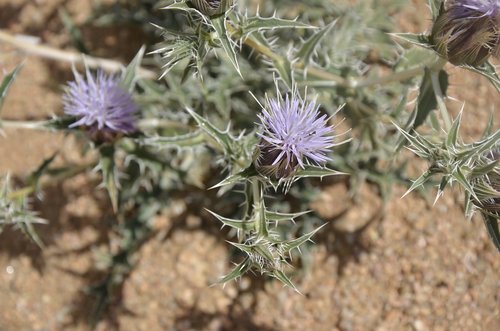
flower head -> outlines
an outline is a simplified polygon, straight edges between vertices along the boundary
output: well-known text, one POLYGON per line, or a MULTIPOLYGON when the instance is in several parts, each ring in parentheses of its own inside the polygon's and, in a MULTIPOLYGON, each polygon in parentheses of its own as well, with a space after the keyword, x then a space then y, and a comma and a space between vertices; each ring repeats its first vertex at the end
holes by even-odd
POLYGON ((452 63, 456 65, 460 65, 464 64, 474 66, 479 65, 486 61, 491 54, 496 57, 500 56, 500 0, 447 0, 443 6, 432 28, 431 37, 435 50, 441 55, 446 58, 452 63))
POLYGON ((121 87, 119 77, 108 75, 102 71, 98 71, 95 77, 87 70, 85 80, 80 74, 74 71, 75 81, 67 83, 69 88, 63 97, 65 114, 77 117, 77 121, 70 125, 70 127, 84 126, 89 128, 92 132, 99 131, 113 133, 130 133, 136 130, 136 121, 135 114, 138 109, 132 98, 131 94, 121 87))
POLYGON ((285 100, 281 97, 274 99, 266 98, 266 106, 258 116, 261 122, 261 128, 262 132, 257 134, 261 137, 254 163, 258 171, 263 175, 279 179, 291 177, 299 165, 301 168, 310 163, 321 165, 330 159, 325 155, 333 145, 333 128, 327 125, 327 115, 320 115, 318 106, 315 101, 307 102, 299 97, 296 93, 286 96, 285 100))

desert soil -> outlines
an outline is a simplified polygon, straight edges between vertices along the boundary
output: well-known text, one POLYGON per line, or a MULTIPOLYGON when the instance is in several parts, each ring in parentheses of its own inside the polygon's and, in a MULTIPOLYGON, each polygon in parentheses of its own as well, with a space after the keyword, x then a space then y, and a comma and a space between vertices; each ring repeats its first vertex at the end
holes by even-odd
MULTIPOLYGON (((351 199, 344 184, 334 183, 327 186, 311 207, 329 222, 317 238, 308 268, 294 277, 302 296, 274 281, 263 281, 256 277, 245 277, 224 287, 210 285, 231 267, 225 237, 205 230, 207 221, 191 215, 182 227, 174 226, 168 216, 157 219, 158 234, 143 245, 137 255, 137 264, 125 283, 120 297, 106 313, 97 330, 388 330, 500 330, 500 258, 487 236, 480 218, 464 219, 460 191, 449 191, 434 207, 431 200, 413 193, 401 200, 404 189, 397 187, 391 200, 384 206, 372 187, 365 185, 355 200, 351 199)), ((109 211, 105 193, 94 188, 95 180, 91 176, 79 175, 56 185, 49 186, 42 197, 34 199, 35 208, 51 223, 37 228, 47 247, 41 250, 18 231, 4 230, 0 235, 0 330, 87 330, 93 300, 85 294, 85 287, 99 278, 99 271, 95 267, 101 253, 114 248, 113 238, 108 238, 102 219, 109 211)), ((0 75, 25 60, 24 68, 8 96, 1 115, 3 119, 35 120, 61 113, 60 86, 71 79, 70 65, 22 55, 10 46, 0 43, 0 75)), ((0 0, 0 28, 15 33, 35 35, 43 42, 59 48, 70 48, 69 39, 56 12, 63 4, 78 25, 84 21, 90 9, 90 1, 62 0, 0 0)), ((46 158, 59 151, 58 162, 76 162, 80 159, 73 140, 60 134, 6 129, 0 140, 0 174, 23 178, 46 158)), ((496 107, 496 123, 500 123, 499 112, 500 100, 486 80, 462 70, 451 68, 451 95, 461 102, 450 100, 449 104, 456 115, 465 101, 462 135, 468 139, 477 139, 483 130, 489 113, 496 107)), ((128 62, 133 51, 115 52, 133 32, 94 29, 88 40, 100 40, 91 45, 99 55, 128 62)), ((429 14, 422 1, 409 1, 407 9, 396 17, 400 31, 422 32, 427 27, 429 14)))

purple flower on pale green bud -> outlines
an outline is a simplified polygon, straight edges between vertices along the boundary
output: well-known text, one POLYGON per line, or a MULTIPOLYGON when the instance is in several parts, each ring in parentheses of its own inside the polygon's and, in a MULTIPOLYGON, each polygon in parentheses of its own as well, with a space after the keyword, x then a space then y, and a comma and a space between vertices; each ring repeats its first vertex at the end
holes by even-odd
POLYGON ((434 23, 431 34, 431 40, 434 45, 434 49, 442 56, 455 65, 469 65, 474 66, 481 65, 492 55, 496 57, 500 57, 500 0, 446 0, 442 6, 439 14, 434 23))
POLYGON ((233 3, 233 0, 190 0, 194 7, 197 9, 203 14, 210 17, 220 15, 224 13, 229 10, 233 3))
POLYGON ((316 101, 308 102, 300 98, 300 96, 295 92, 285 98, 279 97, 275 99, 266 99, 265 109, 258 115, 261 122, 261 132, 257 134, 260 138, 260 142, 256 150, 254 164, 259 173, 268 177, 279 179, 292 177, 298 167, 304 168, 306 164, 322 165, 330 159, 325 155, 334 144, 333 128, 327 124, 327 115, 321 115, 316 101))
POLYGON ((136 129, 136 114, 138 109, 132 98, 131 94, 120 86, 121 81, 119 77, 107 74, 100 70, 94 77, 87 68, 85 78, 81 76, 78 72, 74 71, 75 81, 69 82, 67 91, 63 98, 64 106, 64 110, 67 115, 73 116, 78 120, 70 125, 70 128, 81 126, 85 127, 92 133, 98 132, 111 134, 116 133, 133 133, 136 129))

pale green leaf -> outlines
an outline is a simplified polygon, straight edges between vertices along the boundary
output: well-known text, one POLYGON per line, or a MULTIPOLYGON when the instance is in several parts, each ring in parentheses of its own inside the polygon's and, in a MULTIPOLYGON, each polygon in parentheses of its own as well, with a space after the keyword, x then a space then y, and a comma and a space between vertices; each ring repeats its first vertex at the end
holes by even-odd
POLYGON ((137 69, 141 66, 142 59, 144 55, 145 50, 145 46, 142 46, 137 53, 133 59, 127 67, 123 73, 121 85, 125 90, 132 91, 134 88, 136 80, 137 69))
POLYGON ((241 26, 242 35, 246 35, 256 31, 265 30, 284 29, 297 28, 301 28, 310 29, 315 27, 305 23, 300 22, 296 20, 291 20, 283 19, 275 17, 265 18, 256 16, 258 17, 252 17, 244 21, 241 26))
POLYGON ((23 65, 22 64, 17 66, 16 67, 12 72, 11 72, 4 77, 1 84, 0 85, 0 110, 1 108, 8 91, 15 79, 17 75, 20 71, 21 70, 23 65))

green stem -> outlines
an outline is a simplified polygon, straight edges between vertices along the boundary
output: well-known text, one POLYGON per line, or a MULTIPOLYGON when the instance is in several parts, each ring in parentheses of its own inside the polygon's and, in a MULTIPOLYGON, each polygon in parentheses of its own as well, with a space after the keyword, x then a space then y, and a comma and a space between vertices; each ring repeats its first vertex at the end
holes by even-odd
POLYGON ((253 210, 253 214, 256 219, 256 230, 258 237, 268 237, 268 225, 266 221, 265 214, 263 216, 262 214, 264 211, 263 205, 264 206, 263 190, 262 183, 255 177, 250 179, 251 183, 253 202, 254 207, 253 210))
POLYGON ((425 61, 416 67, 411 68, 394 73, 386 76, 369 78, 364 80, 354 80, 350 81, 350 87, 357 89, 359 89, 376 85, 381 85, 389 83, 398 82, 404 81, 416 76, 422 75, 426 67, 434 66, 436 60, 431 60, 425 61))
POLYGON ((439 78, 439 73, 440 69, 438 70, 433 70, 431 73, 431 79, 433 90, 437 100, 438 108, 442 118, 447 132, 452 128, 452 122, 444 100, 445 98, 440 85, 439 78))
POLYGON ((175 128, 187 130, 191 129, 191 127, 183 123, 170 120, 166 119, 148 118, 144 119, 142 119, 138 121, 138 127, 142 130, 148 129, 163 128, 175 128))
MULTIPOLYGON (((24 38, 18 37, 6 32, 5 30, 0 30, 0 42, 8 44, 15 47, 20 50, 28 53, 32 55, 38 56, 60 62, 78 63, 84 64, 90 68, 101 68, 110 72, 120 72, 124 66, 122 63, 113 60, 88 56, 89 55, 83 56, 81 54, 74 52, 56 49, 47 45, 40 45, 27 41, 30 38, 24 38)), ((157 73, 141 67, 138 67, 137 72, 138 76, 149 79, 157 79, 157 73)))
MULTIPOLYGON (((0 119, 0 128, 19 129, 46 130, 53 130, 48 126, 53 120, 31 121, 5 120, 0 119)), ((191 128, 191 127, 183 123, 165 119, 149 118, 138 120, 137 126, 142 130, 160 128, 171 128, 182 129, 186 130, 191 128)))

